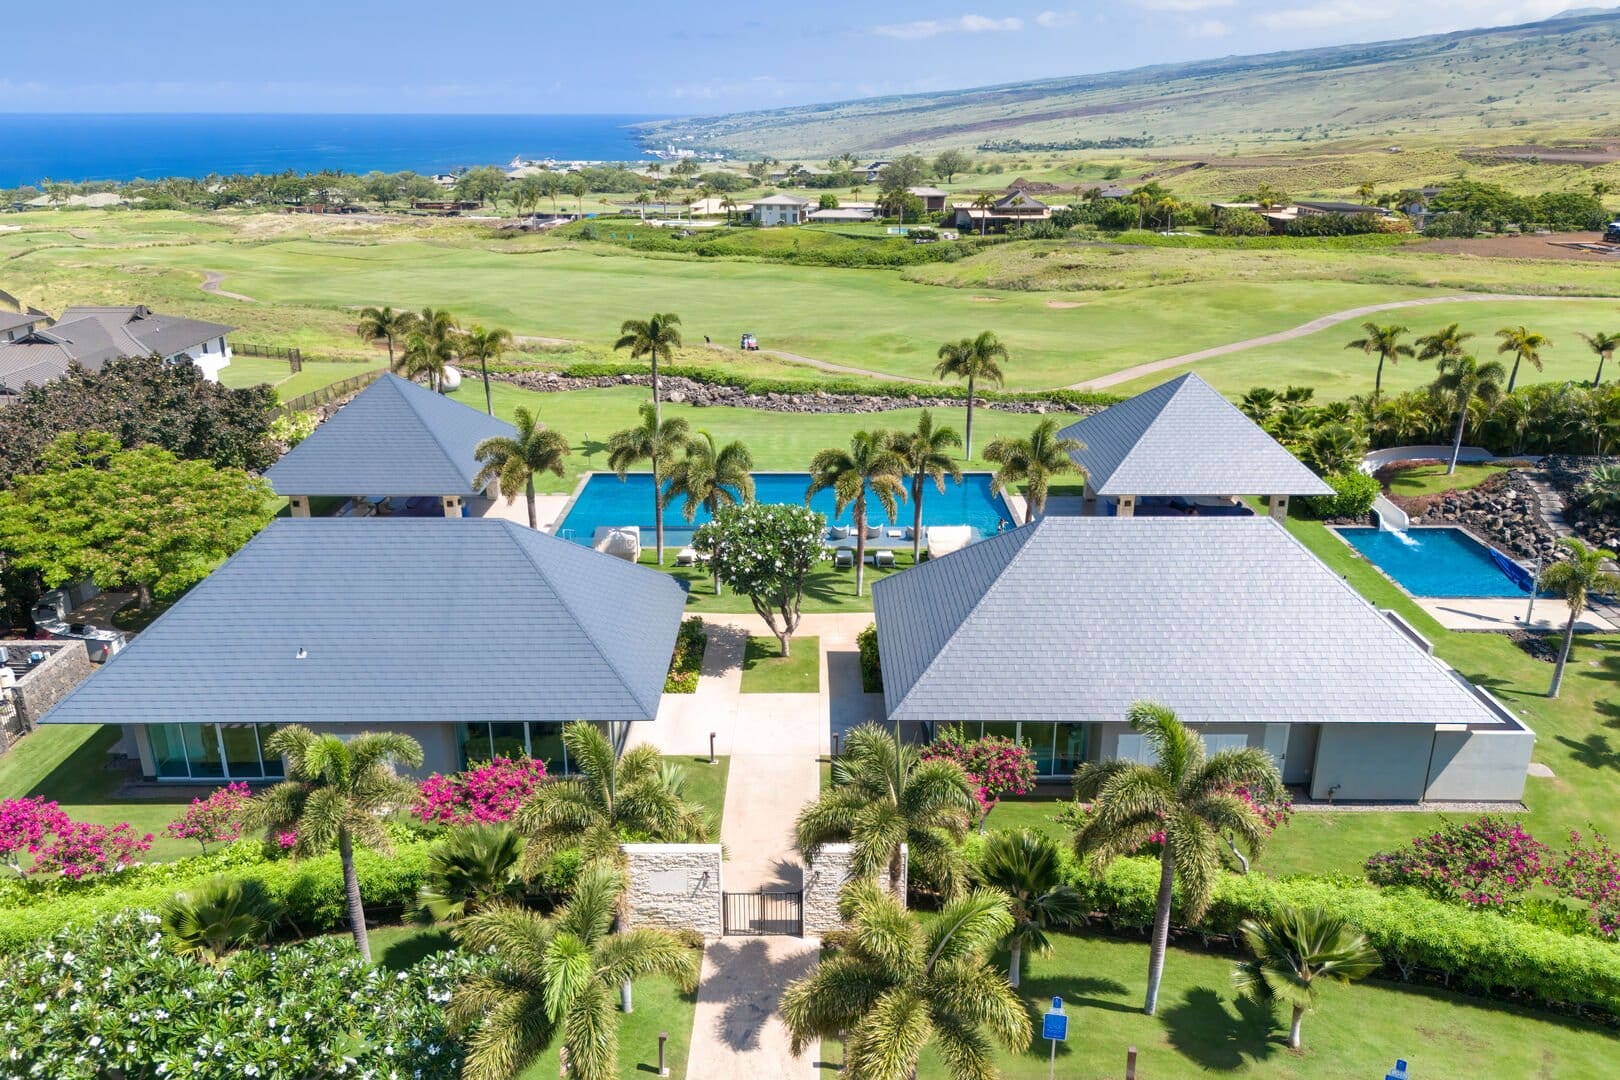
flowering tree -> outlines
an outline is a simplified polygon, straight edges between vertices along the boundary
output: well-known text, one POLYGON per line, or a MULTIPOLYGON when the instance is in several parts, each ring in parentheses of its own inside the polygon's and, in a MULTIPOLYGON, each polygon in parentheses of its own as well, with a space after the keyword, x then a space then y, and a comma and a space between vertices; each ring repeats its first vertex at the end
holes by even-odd
POLYGON ((1547 884, 1557 887, 1564 895, 1587 902, 1590 909, 1588 919, 1605 934, 1613 936, 1620 932, 1620 855, 1602 833, 1593 831, 1589 839, 1573 829, 1562 860, 1548 865, 1544 877, 1547 884))
POLYGON ((28 872, 23 865, 23 854, 37 852, 40 844, 60 829, 70 825, 69 815, 59 809, 57 802, 36 798, 10 799, 0 802, 0 860, 21 876, 28 872))
POLYGON ((1447 821, 1436 832, 1413 839, 1411 849, 1376 853, 1367 862, 1368 877, 1376 883, 1415 885, 1446 898, 1480 906, 1499 906, 1515 899, 1544 877, 1543 862, 1552 850, 1526 833, 1520 825, 1498 815, 1485 815, 1466 823, 1447 821))
POLYGON ((515 759, 498 757, 490 761, 449 776, 436 773, 421 783, 417 804, 411 810, 422 822, 455 825, 487 824, 510 821, 519 806, 547 776, 544 761, 526 757, 515 759))
POLYGON ((204 799, 193 799, 181 816, 166 826, 165 834, 175 839, 195 839, 206 854, 208 843, 229 843, 239 838, 242 830, 240 819, 242 808, 252 796, 247 783, 235 782, 216 790, 204 799))
POLYGON ((68 879, 77 880, 86 876, 121 870, 137 861, 137 856, 150 848, 153 838, 152 834, 136 835, 128 822, 109 827, 98 824, 68 821, 46 840, 29 848, 36 855, 32 873, 57 872, 68 879))
POLYGON ((718 508, 713 521, 700 525, 693 537, 694 548, 709 553, 716 578, 749 598, 754 608, 779 641, 783 657, 790 654, 790 638, 799 625, 804 584, 814 566, 827 558, 825 543, 825 516, 804 506, 758 503, 718 508))
POLYGON ((969 740, 960 727, 944 727, 921 755, 924 760, 943 759, 954 761, 962 768, 980 808, 979 832, 983 832, 989 813, 1005 794, 1022 795, 1034 790, 1036 770, 1034 756, 1028 748, 1005 736, 987 736, 969 740))

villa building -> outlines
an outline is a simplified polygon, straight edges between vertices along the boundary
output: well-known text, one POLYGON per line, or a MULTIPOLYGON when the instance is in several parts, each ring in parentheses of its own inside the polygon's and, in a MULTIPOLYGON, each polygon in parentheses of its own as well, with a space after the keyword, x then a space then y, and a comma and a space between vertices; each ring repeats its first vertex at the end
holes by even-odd
POLYGON ((925 186, 907 188, 909 194, 916 197, 922 201, 924 211, 930 213, 943 213, 946 209, 949 193, 941 189, 925 186))
POLYGON ((791 195, 778 194, 754 200, 745 214, 747 219, 752 224, 764 226, 788 225, 793 226, 805 224, 813 205, 810 201, 791 195))
POLYGON ((1021 224, 1047 220, 1051 217, 1052 207, 1019 189, 1002 196, 989 209, 957 204, 954 209, 954 226, 959 229, 978 231, 982 228, 997 231, 1021 224))
MULTIPOLYGON (((25 330, 16 322, 8 339, 4 321, 0 323, 0 401, 30 384, 42 385, 63 375, 76 363, 89 371, 99 371, 110 361, 125 357, 159 356, 167 363, 193 363, 208 381, 217 382, 219 374, 233 358, 227 337, 233 326, 156 313, 142 305, 107 307, 69 307, 50 327, 40 327, 38 318, 31 318, 25 330)), ((0 317, 11 322, 20 317, 8 314, 0 317)))
POLYGON ((1164 703, 1202 734, 1211 752, 1238 746, 1264 747, 1276 759, 1285 782, 1302 786, 1314 800, 1519 800, 1536 738, 1506 707, 1436 658, 1427 642, 1397 616, 1378 610, 1270 518, 1255 517, 1182 520, 1050 516, 872 584, 887 718, 931 733, 943 724, 1018 738, 1032 747, 1042 776, 1065 777, 1083 762, 1122 758, 1150 761, 1151 749, 1123 720, 1133 701, 1164 703))
POLYGON ((1108 516, 1245 515, 1251 512, 1238 496, 1265 496, 1272 516, 1285 520, 1290 496, 1327 495, 1334 490, 1194 372, 1190 372, 1064 428, 1060 435, 1079 440, 1084 447, 1069 456, 1085 472, 1084 514, 1108 516))
POLYGON ((562 724, 580 718, 602 723, 614 744, 622 746, 630 724, 655 720, 686 597, 673 578, 503 520, 399 519, 375 522, 335 518, 276 520, 45 714, 44 723, 122 723, 146 779, 191 782, 278 779, 284 763, 264 751, 266 737, 279 725, 294 723, 341 735, 381 729, 407 732, 425 748, 421 773, 450 772, 491 755, 527 753, 559 772, 569 768, 561 743, 562 724))
POLYGON ((16 313, 0 311, 0 344, 9 343, 27 335, 39 323, 45 321, 45 317, 26 313, 16 313))

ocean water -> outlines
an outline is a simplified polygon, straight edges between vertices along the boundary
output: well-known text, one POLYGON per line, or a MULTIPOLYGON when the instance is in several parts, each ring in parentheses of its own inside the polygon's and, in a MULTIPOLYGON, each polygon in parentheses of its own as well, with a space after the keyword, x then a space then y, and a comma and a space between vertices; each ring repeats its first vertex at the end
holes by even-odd
POLYGON ((655 117, 614 115, 352 115, 220 114, 0 114, 0 127, 6 132, 0 155, 0 188, 37 183, 43 178, 71 181, 177 177, 333 169, 351 172, 411 170, 428 175, 462 166, 508 163, 515 156, 536 159, 623 161, 646 160, 635 132, 626 125, 655 117))

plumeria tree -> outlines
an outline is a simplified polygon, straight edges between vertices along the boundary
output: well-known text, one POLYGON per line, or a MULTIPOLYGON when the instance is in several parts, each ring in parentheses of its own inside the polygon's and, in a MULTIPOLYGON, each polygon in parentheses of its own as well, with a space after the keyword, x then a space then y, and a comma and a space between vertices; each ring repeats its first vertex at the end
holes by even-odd
POLYGON ((921 753, 922 760, 941 758, 953 761, 962 767, 980 809, 979 832, 983 833, 988 815, 1005 794, 1024 795, 1035 788, 1036 767, 1033 752, 1011 738, 993 735, 970 739, 960 727, 946 726, 921 753))
POLYGON ((165 835, 180 840, 196 840, 206 855, 209 843, 230 843, 239 838, 242 832, 241 817, 245 805, 252 796, 247 783, 235 782, 214 791, 204 798, 194 798, 182 814, 166 826, 165 835))
POLYGON ((713 521, 700 525, 693 537, 693 546, 709 555, 717 579, 749 598, 753 607, 778 639, 783 656, 790 655, 790 641, 799 624, 805 582, 812 569, 827 558, 824 539, 826 524, 824 515, 807 507, 784 504, 752 504, 717 508, 713 521))

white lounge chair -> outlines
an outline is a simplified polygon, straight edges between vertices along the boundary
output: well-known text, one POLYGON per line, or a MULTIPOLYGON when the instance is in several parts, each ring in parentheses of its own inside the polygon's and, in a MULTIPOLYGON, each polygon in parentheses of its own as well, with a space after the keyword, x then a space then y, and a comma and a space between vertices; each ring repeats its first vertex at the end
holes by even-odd
POLYGON ((896 565, 895 556, 894 552, 889 549, 879 549, 874 551, 872 555, 874 567, 881 568, 886 567, 891 568, 896 565))
POLYGON ((854 554, 851 548, 839 548, 835 550, 834 559, 834 564, 836 569, 849 569, 854 567, 854 554))
POLYGON ((675 566, 687 567, 694 566, 698 560, 698 553, 693 547, 684 547, 677 554, 675 562, 675 566))

